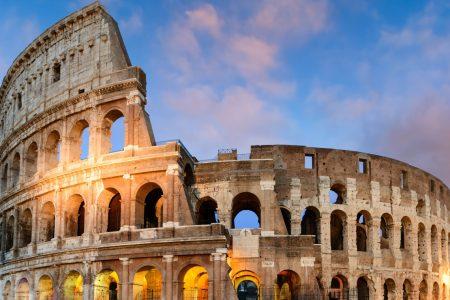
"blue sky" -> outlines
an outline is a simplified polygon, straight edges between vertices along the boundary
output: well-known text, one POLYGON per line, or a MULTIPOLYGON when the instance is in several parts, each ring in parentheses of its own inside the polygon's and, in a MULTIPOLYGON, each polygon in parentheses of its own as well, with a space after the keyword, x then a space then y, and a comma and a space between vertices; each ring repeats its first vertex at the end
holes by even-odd
MULTIPOLYGON (((394 157, 420 167, 450 182, 450 17, 450 5, 444 1, 360 1, 340 0, 226 1, 140 1, 111 0, 102 2, 119 24, 132 62, 145 70, 148 77, 148 108, 157 140, 180 138, 197 158, 212 158, 219 148, 237 147, 239 152, 247 153, 251 144, 270 144, 279 143, 350 149, 394 157)), ((85 1, 21 1, 3 0, 0 15, 0 78, 4 75, 11 62, 37 35, 64 16, 89 3, 85 1)))

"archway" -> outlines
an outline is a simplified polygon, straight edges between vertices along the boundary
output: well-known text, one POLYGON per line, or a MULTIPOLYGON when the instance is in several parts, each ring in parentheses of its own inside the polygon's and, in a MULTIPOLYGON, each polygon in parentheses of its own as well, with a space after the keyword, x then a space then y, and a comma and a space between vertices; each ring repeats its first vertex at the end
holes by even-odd
POLYGON ((383 249, 389 249, 391 248, 392 236, 391 230, 393 225, 393 221, 392 216, 386 213, 385 213, 381 216, 379 233, 380 239, 380 248, 383 249))
POLYGON ((219 223, 219 218, 217 208, 218 208, 217 203, 215 200, 209 197, 207 197, 200 199, 197 203, 197 224, 201 225, 206 224, 219 223))
POLYGON ((419 199, 417 204, 416 207, 416 212, 419 217, 425 217, 426 213, 426 205, 424 200, 423 199, 419 199))
POLYGON ((412 223, 411 221, 407 216, 403 217, 401 221, 400 236, 400 249, 404 249, 407 253, 412 253, 413 244, 412 243, 412 223))
POLYGON ((11 178, 12 186, 13 188, 17 186, 19 182, 20 176, 20 155, 19 153, 15 153, 15 155, 14 155, 11 167, 11 178))
POLYGON ((125 143, 125 119, 123 113, 118 110, 113 110, 108 112, 104 118, 102 125, 102 134, 101 153, 104 154, 113 152, 122 151, 124 147, 125 143))
POLYGON ((422 280, 419 286, 419 300, 427 300, 428 298, 428 286, 426 280, 422 280))
POLYGON ((358 295, 357 299, 360 300, 369 300, 370 298, 370 294, 369 287, 367 281, 365 277, 359 277, 357 281, 357 295, 358 295))
POLYGON ((182 284, 182 300, 208 300, 208 275, 207 271, 204 267, 197 265, 193 265, 185 268, 183 270, 180 274, 180 280, 182 284))
POLYGON ((383 299, 386 300, 395 299, 396 289, 395 283, 393 279, 389 278, 387 279, 386 279, 383 285, 383 299))
POLYGON ((332 212, 330 220, 330 236, 331 250, 346 250, 346 237, 345 239, 346 233, 346 216, 344 212, 339 210, 336 210, 332 212))
POLYGON ((432 225, 431 228, 431 254, 432 262, 435 263, 438 261, 438 236, 437 227, 434 225, 432 225))
POLYGON ((447 260, 447 248, 446 250, 447 242, 447 235, 444 229, 442 229, 441 232, 441 258, 443 262, 446 262, 447 260))
POLYGON ((26 153, 25 158, 25 167, 26 177, 29 178, 33 177, 36 173, 37 171, 38 151, 38 147, 36 142, 32 142, 29 146, 26 153))
POLYGON ((43 205, 39 218, 40 225, 39 229, 39 241, 41 242, 45 242, 49 241, 54 238, 55 228, 55 209, 53 204, 50 200, 43 205))
POLYGON ((183 171, 183 181, 186 187, 188 187, 192 186, 195 182, 195 177, 193 171, 193 170, 190 164, 186 164, 183 171))
POLYGON ((344 185, 339 183, 336 183, 331 186, 329 193, 329 200, 331 204, 343 204, 345 203, 346 195, 346 189, 344 185))
POLYGON ((119 279, 118 274, 114 271, 107 269, 108 270, 103 270, 99 273, 97 275, 95 279, 94 286, 94 300, 118 300, 119 294, 119 279))
POLYGON ((58 131, 54 130, 49 135, 46 142, 44 151, 45 153, 45 169, 48 170, 55 168, 58 164, 60 160, 60 155, 61 139, 60 135, 58 131))
POLYGON ((329 291, 329 299, 332 300, 337 300, 346 299, 348 296, 348 282, 346 278, 341 275, 337 275, 332 278, 332 279, 329 291))
POLYGON ((402 299, 405 300, 410 300, 412 296, 411 295, 412 291, 412 287, 411 282, 407 279, 405 279, 403 283, 402 290, 402 299))
POLYGON ((259 199, 252 193, 245 192, 239 194, 233 199, 232 206, 232 228, 261 228, 261 207, 259 199))
POLYGON ((64 299, 67 300, 82 300, 83 298, 83 278, 81 274, 79 272, 75 271, 70 271, 63 283, 63 291, 64 299))
POLYGON ((418 228, 418 247, 419 261, 424 262, 428 261, 427 260, 427 249, 426 236, 426 232, 425 227, 423 223, 419 223, 418 228))
POLYGON ((10 251, 13 248, 14 244, 14 226, 15 220, 14 216, 11 215, 8 219, 6 226, 6 238, 5 245, 6 251, 10 251))
POLYGON ((147 266, 139 269, 134 276, 133 285, 133 300, 152 300, 161 299, 162 283, 162 274, 154 267, 147 266))
POLYGON ((314 235, 315 239, 314 240, 315 244, 319 244, 320 242, 320 213, 318 209, 315 207, 311 206, 303 210, 301 217, 301 235, 314 235))
POLYGON ((371 216, 367 211, 361 211, 357 214, 356 221, 356 241, 357 251, 366 252, 370 249, 372 245, 371 242, 371 232, 370 228, 371 216))
POLYGON ((45 300, 52 299, 53 297, 53 282, 51 278, 47 275, 42 275, 44 276, 41 276, 38 283, 37 298, 39 300, 45 300))
POLYGON ((28 281, 26 278, 22 278, 19 282, 17 289, 15 293, 16 300, 29 300, 30 294, 30 289, 28 281))
POLYGON ((239 300, 255 300, 259 299, 259 281, 258 276, 254 273, 248 270, 244 270, 237 273, 233 276, 233 285, 236 291, 236 294, 239 300))
POLYGON ((19 247, 24 247, 31 243, 32 227, 32 214, 30 209, 25 209, 23 213, 20 221, 19 240, 19 247))
POLYGON ((432 299, 435 300, 439 300, 439 284, 436 282, 434 282, 433 286, 433 290, 432 299))
POLYGON ((280 207, 281 215, 283 218, 284 225, 286 228, 286 230, 287 234, 291 234, 291 212, 285 207, 280 207))
POLYGON ((4 300, 12 300, 12 286, 10 281, 7 281, 4 286, 2 294, 4 300))
POLYGON ((291 270, 284 270, 277 274, 276 285, 276 295, 275 299, 282 300, 292 300, 300 298, 300 279, 299 275, 295 272, 291 270))
POLYGON ((108 215, 107 232, 110 232, 119 231, 121 226, 121 197, 119 193, 116 193, 111 199, 108 206, 108 215))
POLYGON ((1 192, 4 193, 5 193, 8 188, 8 164, 5 164, 3 168, 3 170, 1 180, 1 192))
POLYGON ((65 236, 69 237, 80 236, 84 233, 85 206, 85 203, 81 195, 77 194, 69 197, 66 204, 65 225, 66 229, 65 236))
POLYGON ((149 182, 141 186, 138 190, 136 194, 135 208, 136 224, 137 228, 153 228, 162 227, 164 221, 163 216, 164 198, 163 191, 159 185, 155 183, 149 182))
POLYGON ((70 150, 71 148, 69 159, 70 162, 74 162, 80 160, 86 159, 89 155, 89 123, 85 120, 78 120, 74 125, 70 133, 70 150))

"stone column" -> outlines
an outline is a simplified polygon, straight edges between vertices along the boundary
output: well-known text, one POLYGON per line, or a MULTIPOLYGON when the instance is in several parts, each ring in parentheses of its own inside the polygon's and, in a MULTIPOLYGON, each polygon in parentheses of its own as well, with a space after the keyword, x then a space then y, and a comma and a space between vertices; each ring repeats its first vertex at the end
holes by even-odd
POLYGON ((165 267, 164 278, 164 290, 162 299, 164 300, 168 300, 177 299, 177 294, 176 296, 177 291, 175 291, 175 297, 173 297, 173 266, 174 256, 169 254, 170 255, 164 255, 162 259, 163 259, 163 263, 165 267))
POLYGON ((381 258, 380 241, 378 233, 378 231, 380 227, 381 218, 377 216, 373 216, 371 221, 370 222, 370 227, 372 239, 372 249, 371 249, 373 256, 374 261, 373 262, 374 265, 380 265, 381 263, 381 258))
POLYGON ((32 228, 31 241, 32 253, 35 254, 37 249, 36 250, 38 238, 38 229, 39 231, 38 224, 38 219, 39 221, 38 212, 38 204, 39 204, 36 198, 34 200, 33 198, 32 218, 32 228))
POLYGON ((94 288, 93 286, 95 281, 92 274, 91 262, 89 261, 84 261, 84 265, 83 267, 84 271, 83 278, 83 300, 89 300, 94 299, 94 288))
POLYGON ((121 195, 122 199, 121 200, 121 230, 129 230, 131 223, 130 225, 131 213, 131 209, 130 204, 132 196, 131 195, 131 190, 132 178, 130 174, 124 174, 123 176, 124 184, 126 187, 125 191, 123 195, 121 195))
POLYGON ((19 211, 17 207, 15 207, 13 212, 14 218, 14 228, 13 243, 13 247, 12 249, 14 254, 13 255, 13 256, 17 256, 18 244, 19 220, 19 211))
MULTIPOLYGON (((132 299, 132 294, 130 296, 130 290, 129 288, 130 284, 129 275, 129 269, 130 259, 125 257, 126 258, 119 258, 120 261, 122 265, 122 287, 120 291, 121 295, 121 299, 132 299)), ((132 289, 131 288, 131 293, 132 293, 132 289)))
POLYGON ((266 236, 274 235, 275 221, 275 210, 278 206, 276 202, 276 196, 274 191, 275 181, 273 180, 261 180, 260 185, 263 197, 261 200, 261 209, 262 207, 261 216, 261 235, 266 236))
MULTIPOLYGON (((390 246, 392 253, 395 258, 395 264, 397 268, 402 268, 402 254, 400 248, 401 227, 402 224, 401 221, 394 221, 392 225, 390 227, 389 225, 390 235, 391 240, 390 246)), ((406 240, 405 243, 406 245, 406 240)))
POLYGON ((59 188, 56 188, 55 191, 54 199, 55 207, 55 225, 54 238, 51 240, 54 240, 58 249, 61 245, 61 240, 64 235, 64 222, 62 198, 63 196, 59 188))
POLYGON ((167 189, 166 203, 164 203, 163 210, 163 227, 170 227, 179 225, 178 220, 179 208, 178 189, 176 185, 176 178, 181 172, 179 164, 169 164, 166 171, 167 189))
POLYGON ((290 196, 292 204, 291 225, 291 234, 294 235, 300 235, 301 233, 301 208, 300 204, 301 200, 301 183, 299 178, 293 178, 292 177, 290 186, 291 186, 290 192, 290 196))
POLYGON ((213 294, 213 299, 220 300, 222 295, 221 276, 221 261, 222 253, 220 253, 216 252, 211 254, 211 258, 213 262, 213 282, 212 286, 213 294))

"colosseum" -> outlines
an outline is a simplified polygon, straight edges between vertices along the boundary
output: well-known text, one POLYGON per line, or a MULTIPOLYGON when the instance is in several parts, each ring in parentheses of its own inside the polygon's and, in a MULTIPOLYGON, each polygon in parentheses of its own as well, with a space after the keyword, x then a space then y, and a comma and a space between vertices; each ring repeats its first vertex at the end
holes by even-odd
POLYGON ((219 150, 216 159, 204 161, 196 159, 179 140, 156 142, 146 110, 146 75, 139 67, 132 66, 116 23, 100 4, 93 3, 59 21, 39 36, 16 58, 3 80, 0 90, 0 233, 1 249, 0 286, 2 299, 167 299, 446 299, 449 295, 449 190, 443 181, 422 170, 397 160, 359 152, 287 145, 251 146, 251 154, 238 154, 235 149, 219 150), (255 221, 248 229, 235 221, 243 214, 255 221), (124 141, 118 150, 111 141, 115 136, 124 141), (123 132, 115 130, 117 122, 123 122, 123 132))

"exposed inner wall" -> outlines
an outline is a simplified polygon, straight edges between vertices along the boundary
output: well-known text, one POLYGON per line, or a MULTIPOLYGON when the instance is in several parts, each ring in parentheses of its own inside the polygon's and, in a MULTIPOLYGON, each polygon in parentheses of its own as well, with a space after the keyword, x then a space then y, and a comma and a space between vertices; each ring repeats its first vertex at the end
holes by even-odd
POLYGON ((0 288, 3 299, 17 299, 21 297, 51 297, 59 299, 103 299, 107 295, 130 299, 234 299, 238 296, 265 299, 284 299, 308 297, 375 299, 424 299, 449 297, 449 189, 443 182, 428 173, 396 160, 358 152, 283 145, 252 146, 250 156, 242 158, 235 151, 221 152, 215 161, 198 162, 179 141, 155 143, 149 117, 145 110, 146 98, 145 73, 130 63, 116 23, 98 3, 94 3, 58 22, 35 40, 14 62, 0 88, 0 288), (112 152, 113 124, 122 117, 124 121, 123 149, 112 152), (242 211, 252 212, 258 224, 253 228, 239 228, 236 219, 242 211), (81 158, 83 130, 89 130, 87 158, 81 158))

